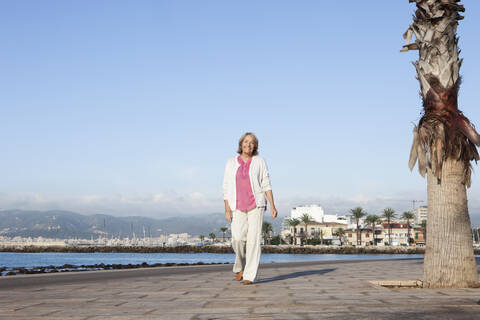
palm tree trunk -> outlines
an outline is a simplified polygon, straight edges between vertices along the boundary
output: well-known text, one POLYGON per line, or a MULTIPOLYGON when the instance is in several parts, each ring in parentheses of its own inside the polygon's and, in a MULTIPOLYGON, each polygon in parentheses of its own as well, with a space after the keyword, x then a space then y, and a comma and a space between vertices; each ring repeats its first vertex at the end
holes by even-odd
POLYGON ((357 218, 357 245, 361 245, 361 233, 359 229, 359 222, 357 218))
POLYGON ((373 235, 372 233, 373 241, 373 245, 376 246, 376 242, 375 229, 375 224, 372 224, 372 229, 373 235))
POLYGON ((415 14, 414 21, 405 34, 408 43, 402 51, 414 49, 419 51, 419 60, 415 64, 423 101, 424 114, 415 129, 409 164, 411 170, 418 160, 419 173, 423 176, 427 173, 428 196, 427 231, 428 239, 424 263, 424 287, 433 288, 471 287, 478 282, 477 268, 474 260, 465 186, 470 187, 471 168, 470 161, 480 159, 475 144, 480 146, 480 137, 469 121, 458 108, 458 91, 461 83, 459 71, 462 62, 459 58, 458 41, 456 34, 458 23, 463 17, 458 13, 465 11, 463 5, 457 4, 458 0, 416 0, 417 10, 415 14), (415 43, 409 44, 413 33, 416 38, 415 43))
POLYGON ((408 229, 407 234, 407 245, 410 246, 410 226, 409 219, 407 219, 407 231, 408 229))
POLYGON ((470 220, 468 212, 466 190, 465 186, 462 182, 464 175, 464 167, 463 162, 447 159, 443 166, 441 183, 439 184, 436 176, 428 169, 428 193, 427 234, 428 240, 425 253, 423 279, 425 288, 472 287, 478 282, 477 268, 473 252, 473 245, 470 220))
POLYGON ((309 244, 308 243, 308 227, 306 223, 305 225, 305 245, 309 244))
POLYGON ((392 245, 391 240, 391 222, 389 218, 388 221, 388 227, 389 233, 388 231, 389 239, 389 246, 390 246, 392 245))

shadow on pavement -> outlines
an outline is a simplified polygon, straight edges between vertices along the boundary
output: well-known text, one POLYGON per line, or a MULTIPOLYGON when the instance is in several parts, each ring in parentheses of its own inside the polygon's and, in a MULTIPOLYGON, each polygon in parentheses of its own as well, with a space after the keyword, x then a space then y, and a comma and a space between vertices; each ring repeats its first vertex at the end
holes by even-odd
POLYGON ((258 283, 266 283, 270 282, 283 280, 301 277, 311 275, 320 275, 328 273, 333 271, 337 269, 335 268, 330 268, 328 269, 314 270, 295 272, 287 274, 277 276, 269 278, 264 278, 257 281, 255 282, 258 283))
MULTIPOLYGON (((476 262, 476 263, 480 268, 480 256, 476 256, 475 258, 476 262)), ((417 264, 423 264, 424 262, 422 258, 421 260, 420 260, 414 263, 417 264)))

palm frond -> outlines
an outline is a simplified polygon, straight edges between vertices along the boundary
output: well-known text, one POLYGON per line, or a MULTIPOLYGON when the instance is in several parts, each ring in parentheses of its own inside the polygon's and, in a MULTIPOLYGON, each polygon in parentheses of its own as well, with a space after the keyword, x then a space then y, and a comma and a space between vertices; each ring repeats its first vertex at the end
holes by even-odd
POLYGON ((458 93, 461 81, 459 71, 463 60, 459 58, 458 39, 455 35, 459 20, 464 19, 458 12, 464 12, 465 8, 454 0, 409 0, 416 3, 417 7, 413 22, 404 34, 406 42, 401 51, 419 50, 419 59, 414 64, 420 85, 423 102, 423 114, 418 124, 413 131, 413 140, 408 165, 411 171, 417 162, 420 175, 424 178, 428 169, 435 175, 440 183, 444 161, 448 158, 463 162, 465 168, 464 173, 464 184, 470 186, 471 160, 478 161, 479 157, 476 145, 480 147, 480 136, 469 120, 458 108, 458 93), (416 40, 411 43, 414 35, 416 40))

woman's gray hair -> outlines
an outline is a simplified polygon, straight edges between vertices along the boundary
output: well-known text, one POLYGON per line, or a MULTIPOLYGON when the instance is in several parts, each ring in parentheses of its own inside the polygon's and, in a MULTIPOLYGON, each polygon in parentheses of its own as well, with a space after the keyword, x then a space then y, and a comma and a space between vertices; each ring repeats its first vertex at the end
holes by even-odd
POLYGON ((244 140, 247 136, 251 136, 253 138, 254 142, 254 148, 252 154, 253 156, 258 155, 258 140, 254 133, 249 132, 245 132, 241 137, 239 141, 237 153, 240 154, 242 154, 242 144, 244 140))

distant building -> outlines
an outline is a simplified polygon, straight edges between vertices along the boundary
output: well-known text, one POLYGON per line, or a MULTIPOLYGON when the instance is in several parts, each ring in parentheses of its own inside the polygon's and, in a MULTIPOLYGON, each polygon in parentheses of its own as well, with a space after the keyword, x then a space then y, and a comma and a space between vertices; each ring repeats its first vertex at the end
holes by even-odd
MULTIPOLYGON (((383 238, 382 231, 383 231, 381 227, 376 227, 375 236, 369 226, 364 228, 360 228, 361 246, 373 245, 375 241, 377 245, 383 246, 383 238)), ((357 231, 356 227, 354 228, 350 228, 345 231, 345 236, 346 240, 345 244, 352 245, 357 245, 357 231)))
POLYGON ((415 245, 424 246, 425 246, 425 240, 426 230, 425 230, 421 228, 414 228, 414 230, 411 230, 414 242, 415 245))
POLYGON ((311 218, 317 222, 323 222, 324 216, 324 212, 323 208, 319 205, 307 205, 303 206, 300 206, 296 207, 291 210, 291 218, 296 218, 300 219, 304 214, 308 214, 311 218))
POLYGON ((415 216, 415 224, 420 225, 422 222, 422 220, 427 220, 427 215, 428 207, 426 206, 421 206, 417 208, 413 211, 413 212, 415 216))
POLYGON ((283 220, 281 224, 281 232, 285 231, 290 230, 290 227, 289 223, 290 217, 287 216, 283 218, 283 220))
POLYGON ((323 208, 319 205, 307 205, 303 206, 294 207, 291 211, 291 218, 296 218, 300 219, 304 214, 308 214, 315 222, 322 223, 337 223, 346 224, 347 222, 346 217, 334 215, 335 214, 325 214, 323 208))
POLYGON ((292 209, 290 217, 285 217, 282 223, 282 227, 281 236, 287 243, 298 244, 304 243, 306 239, 318 239, 324 243, 335 243, 335 233, 339 228, 346 229, 348 221, 346 217, 329 214, 325 214, 323 208, 319 205, 306 205, 304 206, 299 206, 292 209), (313 221, 307 225, 308 229, 307 231, 305 224, 302 222, 294 228, 289 225, 288 221, 292 218, 300 219, 304 214, 308 214, 313 221))

